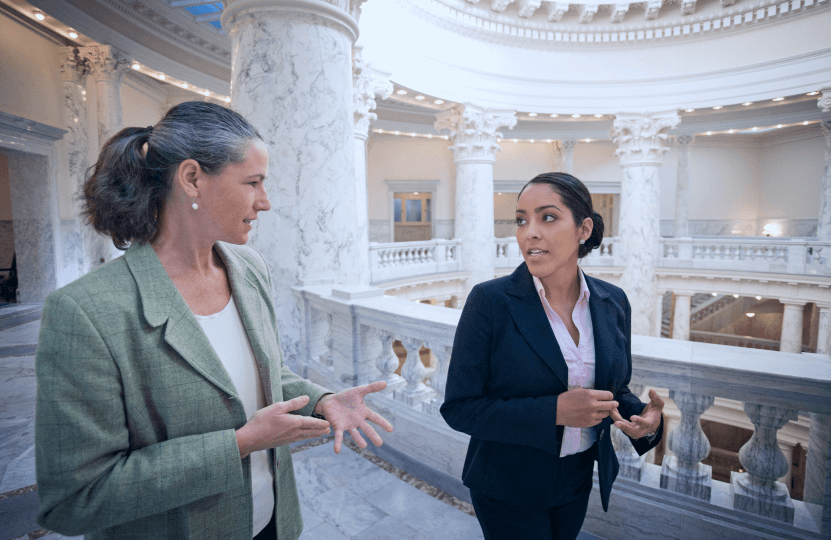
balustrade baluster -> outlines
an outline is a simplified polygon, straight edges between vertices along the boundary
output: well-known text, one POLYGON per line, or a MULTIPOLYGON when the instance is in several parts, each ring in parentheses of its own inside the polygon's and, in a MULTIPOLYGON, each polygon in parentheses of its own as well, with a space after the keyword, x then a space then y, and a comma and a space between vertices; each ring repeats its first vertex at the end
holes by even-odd
POLYGON ((789 523, 794 522, 794 507, 786 486, 776 480, 788 473, 788 461, 777 443, 777 432, 790 421, 798 420, 798 411, 784 408, 750 403, 744 403, 744 410, 750 420, 754 425, 754 432, 751 438, 739 451, 739 460, 747 473, 731 472, 731 491, 735 508, 789 523))
POLYGON ((327 313, 326 316, 328 326, 326 335, 324 338, 324 344, 327 350, 319 356, 319 361, 323 364, 329 367, 332 367, 334 363, 334 338, 333 317, 333 313, 327 313))
POLYGON ((422 402, 422 411, 435 416, 440 416, 440 408, 444 401, 448 370, 452 351, 452 347, 432 344, 428 344, 437 361, 437 366, 430 379, 430 386, 435 393, 433 400, 422 402))
MULTIPOLYGON (((612 424, 611 431, 611 436, 614 449, 620 465, 619 476, 639 481, 641 480, 642 470, 646 455, 639 456, 634 449, 628 436, 612 424)), ((645 386, 638 384, 630 384, 629 387, 631 392, 636 395, 641 395, 645 386)))
POLYGON ((660 479, 661 488, 709 501, 711 496, 712 467, 701 462, 710 452, 710 444, 700 425, 700 416, 714 404, 714 397, 674 390, 670 390, 669 395, 681 412, 680 424, 668 434, 668 446, 675 455, 664 459, 660 479))
POLYGON ((424 341, 416 338, 402 338, 401 341, 407 352, 407 356, 401 371, 402 376, 406 382, 406 386, 400 389, 395 391, 395 398, 406 403, 410 406, 416 408, 420 408, 422 402, 430 398, 433 392, 430 388, 425 385, 423 381, 425 374, 425 369, 420 357, 420 350, 424 341))
POLYGON ((375 361, 375 365, 380 374, 380 380, 387 381, 387 387, 384 393, 390 393, 396 389, 401 388, 405 383, 404 379, 399 375, 395 373, 399 365, 399 360, 392 347, 394 339, 394 335, 390 332, 378 329, 373 329, 381 345, 379 353, 375 361))

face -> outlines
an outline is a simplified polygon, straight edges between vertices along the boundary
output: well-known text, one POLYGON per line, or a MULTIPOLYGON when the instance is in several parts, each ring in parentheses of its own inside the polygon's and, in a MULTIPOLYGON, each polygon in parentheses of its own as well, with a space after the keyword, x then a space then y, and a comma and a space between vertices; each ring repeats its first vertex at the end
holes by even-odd
POLYGON ((267 174, 269 159, 267 149, 264 143, 258 140, 251 144, 246 152, 244 162, 228 164, 219 175, 212 176, 202 173, 196 183, 199 193, 197 200, 199 207, 197 211, 204 220, 204 232, 219 240, 234 244, 245 244, 255 219, 260 211, 267 211, 271 208, 264 185, 264 181, 267 174))
POLYGON ((531 274, 541 279, 555 274, 560 271, 571 272, 576 268, 580 238, 586 240, 591 236, 592 222, 590 218, 586 218, 579 226, 575 224, 573 214, 564 203, 561 196, 546 184, 532 184, 523 191, 517 202, 516 215, 517 227, 516 236, 520 250, 531 274))

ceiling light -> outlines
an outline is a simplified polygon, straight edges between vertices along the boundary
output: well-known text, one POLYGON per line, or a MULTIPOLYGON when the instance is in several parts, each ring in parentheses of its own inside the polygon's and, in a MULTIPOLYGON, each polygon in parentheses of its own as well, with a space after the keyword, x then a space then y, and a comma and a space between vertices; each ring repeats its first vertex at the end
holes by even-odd
POLYGON ((775 127, 780 128, 784 127, 783 126, 782 124, 779 124, 775 127))
POLYGON ((761 296, 757 296, 755 297, 757 300, 761 300, 762 298, 761 296))
POLYGON ((139 70, 141 67, 139 63, 133 63, 131 67, 135 70, 139 70))
POLYGON ((418 192, 414 192, 414 195, 418 195, 420 193, 418 192))
POLYGON ((532 117, 536 117, 537 115, 537 113, 533 112, 527 114, 529 115, 527 116, 532 117))
POLYGON ((712 296, 714 297, 717 296, 717 292, 712 292, 712 296))
POLYGON ((753 126, 752 131, 758 131, 759 128, 758 127, 754 127, 753 126))
POLYGON ((784 97, 776 97, 778 98, 773 98, 772 101, 776 102, 784 100, 784 97))
POLYGON ((590 141, 591 143, 591 139, 587 138, 586 140, 585 138, 585 142, 589 143, 590 141))
POLYGON ((809 123, 809 121, 805 121, 804 120, 803 125, 808 125, 809 123))
POLYGON ((558 114, 550 114, 550 117, 553 118, 557 118, 558 116, 558 114))
POLYGON ((516 143, 518 142, 518 139, 513 139, 513 142, 516 143))
POLYGON ((572 118, 579 118, 582 116, 579 114, 574 114, 573 113, 572 118))
POLYGON ((425 96, 421 95, 419 95, 415 97, 415 99, 420 100, 424 100, 425 98, 425 96))
POLYGON ((443 101, 444 100, 438 99, 433 102, 436 104, 442 104, 445 102, 443 101))
POLYGON ((165 78, 166 78, 164 74, 160 74, 158 78, 161 80, 165 80, 165 78))
POLYGON ((594 117, 599 118, 600 118, 604 115, 600 114, 595 114, 594 117))
POLYGON ((747 313, 746 312, 746 316, 751 318, 755 316, 755 313, 751 312, 747 313))
POLYGON ((427 138, 431 138, 433 137, 432 134, 427 134, 427 138))
POLYGON ((399 135, 400 133, 399 131, 395 131, 394 133, 395 135, 399 135))
POLYGON ((546 139, 546 140, 547 143, 551 143, 552 141, 552 139, 546 139))
POLYGON ((727 132, 731 134, 735 132, 736 131, 732 129, 727 132))
POLYGON ((78 34, 77 33, 73 31, 69 31, 69 33, 68 34, 71 39, 76 39, 78 38, 78 34))
POLYGON ((813 91, 808 93, 805 95, 811 96, 819 94, 819 92, 817 91, 813 91))
POLYGON ((182 87, 186 89, 188 88, 188 83, 182 83, 182 87))
POLYGON ((502 195, 502 193, 500 192, 498 193, 496 194, 498 195, 502 195))
POLYGON ((733 294, 734 299, 735 298, 739 298, 739 295, 737 294, 733 294))
POLYGON ((534 139, 530 139, 530 143, 534 143, 536 141, 534 139))
POLYGON ((449 137, 446 135, 441 137, 444 138, 442 139, 448 140, 449 137))
POLYGON ((708 131, 707 133, 706 131, 706 135, 712 135, 712 131, 708 131))
POLYGON ((209 91, 206 90, 201 92, 204 96, 209 96, 209 91))
POLYGON ((224 100, 226 103, 230 103, 231 102, 231 98, 229 97, 225 97, 224 100))
POLYGON ((38 20, 41 21, 45 20, 45 15, 43 12, 39 11, 35 11, 34 13, 34 17, 38 20))
POLYGON ((713 109, 715 110, 719 110, 723 108, 723 106, 714 106, 713 109))
POLYGON ((752 105, 752 102, 747 102, 743 103, 744 106, 748 106, 752 105))
POLYGON ((685 109, 685 112, 690 112, 688 113, 694 112, 695 109, 689 108, 690 109, 685 109))
POLYGON ((84 95, 86 95, 86 90, 82 90, 82 95, 86 96, 84 95))
POLYGON ((401 89, 396 92, 396 93, 400 95, 404 95, 408 93, 407 92, 406 90, 401 89))
POLYGON ((409 134, 411 137, 415 137, 416 135, 417 134, 413 132, 409 134))
POLYGON ((497 142, 502 142, 502 139, 501 138, 497 138, 497 142))
POLYGON ((384 132, 383 129, 379 129, 378 128, 377 133, 382 133, 384 132))

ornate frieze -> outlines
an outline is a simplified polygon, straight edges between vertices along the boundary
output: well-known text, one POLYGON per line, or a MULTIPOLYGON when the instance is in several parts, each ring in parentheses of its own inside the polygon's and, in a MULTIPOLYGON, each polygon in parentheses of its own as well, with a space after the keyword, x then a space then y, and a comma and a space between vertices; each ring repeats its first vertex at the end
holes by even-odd
POLYGON ((696 4, 696 0, 683 0, 681 7, 681 11, 682 15, 690 15, 695 12, 696 4))
POLYGON ((90 71, 89 60, 81 56, 77 48, 69 47, 65 47, 60 50, 62 81, 69 82, 84 86, 86 83, 86 78, 90 71))
POLYGON ((561 2, 548 2, 547 7, 547 17, 550 22, 559 22, 563 17, 569 8, 569 4, 561 2))
POLYGON ((644 164, 660 165, 664 154, 668 151, 664 144, 668 137, 667 131, 680 123, 680 118, 677 112, 654 114, 650 113, 636 114, 622 114, 617 116, 610 131, 610 138, 620 146, 614 154, 620 158, 621 165, 640 165, 644 164))
POLYGON ((582 6, 582 8, 578 17, 578 22, 582 24, 586 24, 591 23, 594 16, 597 12, 600 4, 587 4, 582 6))
POLYGON ((543 0, 518 0, 518 13, 520 17, 526 18, 530 18, 541 5, 543 0))
POLYGON ((455 106, 449 110, 439 114, 434 126, 438 130, 450 130, 450 139, 453 144, 450 148, 453 152, 455 161, 477 160, 488 161, 494 161, 496 153, 501 149, 496 143, 496 139, 503 136, 497 130, 501 127, 513 128, 516 124, 515 112, 503 110, 494 110, 466 104, 455 106))
POLYGON ((648 20, 653 20, 657 18, 659 14, 659 11, 663 4, 663 0, 654 0, 647 2, 645 17, 648 20))
POLYGON ((79 48, 79 53, 88 64, 90 71, 96 81, 120 82, 124 75, 130 68, 131 63, 129 58, 121 52, 108 45, 99 45, 101 46, 83 47, 79 48))
POLYGON ((831 88, 827 88, 822 90, 822 96, 818 100, 818 107, 824 112, 831 112, 831 88))
POLYGON ((393 86, 388 78, 381 78, 373 74, 370 64, 365 62, 362 55, 363 46, 355 46, 353 50, 353 94, 354 126, 356 134, 362 134, 365 138, 368 134, 370 122, 376 120, 377 116, 373 111, 376 107, 376 95, 386 100, 393 91, 393 86))
POLYGON ((496 12, 502 12, 506 9, 508 5, 512 3, 515 0, 492 0, 491 9, 496 12))
POLYGON ((612 23, 618 23, 622 22, 629 8, 629 4, 628 3, 624 4, 618 4, 614 5, 612 9, 611 20, 612 23))

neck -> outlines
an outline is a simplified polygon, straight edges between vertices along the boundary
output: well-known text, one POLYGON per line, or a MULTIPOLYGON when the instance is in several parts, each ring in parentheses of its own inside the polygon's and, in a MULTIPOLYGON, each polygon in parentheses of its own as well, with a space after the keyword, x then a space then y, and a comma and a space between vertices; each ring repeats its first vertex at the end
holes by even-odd
POLYGON ((574 264, 569 264, 548 276, 540 279, 545 291, 546 298, 550 304, 555 305, 563 304, 567 303, 572 305, 576 304, 578 298, 580 293, 580 279, 578 267, 575 260, 574 264))
POLYGON ((168 219, 168 216, 181 216, 181 212, 169 212, 167 208, 161 216, 159 231, 150 243, 170 277, 187 276, 192 278, 207 277, 221 267, 221 264, 213 250, 213 240, 205 238, 204 234, 199 232, 193 221, 180 218, 168 219))

